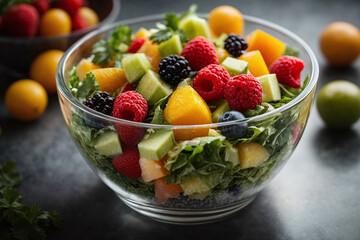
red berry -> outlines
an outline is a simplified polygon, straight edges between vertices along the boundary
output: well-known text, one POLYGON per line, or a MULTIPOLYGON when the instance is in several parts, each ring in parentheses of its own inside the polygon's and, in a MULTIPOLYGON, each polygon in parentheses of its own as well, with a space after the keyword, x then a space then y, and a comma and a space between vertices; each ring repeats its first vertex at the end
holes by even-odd
POLYGON ((37 0, 32 3, 41 15, 49 9, 51 4, 51 0, 37 0))
POLYGON ((300 88, 301 86, 300 74, 303 69, 305 65, 303 61, 300 59, 296 57, 290 56, 284 56, 279 58, 272 63, 269 68, 270 73, 275 73, 279 82, 287 85, 294 88, 300 88))
POLYGON ((58 8, 60 8, 64 10, 72 16, 77 12, 79 8, 83 6, 83 1, 81 0, 59 0, 59 1, 54 3, 54 6, 58 8))
POLYGON ((125 92, 129 91, 134 90, 134 87, 131 83, 127 82, 124 86, 121 92, 125 92))
MULTIPOLYGON (((138 122, 142 122, 145 118, 147 114, 148 108, 147 102, 142 96, 142 95, 134 91, 127 91, 119 94, 115 100, 113 107, 113 111, 112 115, 118 118, 138 122)), ((134 147, 142 138, 145 134, 144 128, 127 125, 122 125, 118 124, 117 129, 120 138, 123 144, 127 147, 134 147)))
POLYGON ((120 173, 130 178, 136 179, 140 177, 141 175, 141 170, 139 162, 140 156, 139 157, 139 152, 136 150, 127 150, 120 155, 115 157, 112 162, 115 169, 120 173))
POLYGON ((77 31, 82 30, 88 28, 87 22, 86 21, 80 13, 78 10, 72 17, 72 31, 77 31))
POLYGON ((142 46, 146 39, 147 38, 137 38, 133 40, 132 41, 127 51, 127 53, 136 53, 141 46, 142 46))
POLYGON ((199 71, 196 76, 193 83, 194 88, 200 95, 204 100, 210 101, 214 101, 219 100, 223 98, 223 89, 225 85, 231 78, 228 72, 223 66, 215 64, 210 64, 199 71))
POLYGON ((142 95, 134 91, 128 91, 126 92, 120 93, 116 98, 113 107, 113 111, 112 115, 115 117, 126 120, 138 122, 142 122, 145 118, 147 114, 148 108, 147 102, 142 96, 142 95))
POLYGON ((224 88, 224 96, 227 101, 232 109, 236 110, 243 113, 250 109, 253 109, 262 102, 262 87, 259 81, 251 75, 244 74, 238 75, 231 78, 226 84, 224 88))
POLYGON ((39 22, 39 14, 35 7, 31 5, 27 4, 17 4, 7 10, 3 16, 2 29, 5 35, 24 37, 33 37, 37 33, 39 22))
POLYGON ((193 39, 184 47, 181 56, 185 57, 185 58, 189 63, 190 66, 192 70, 196 71, 210 64, 218 64, 218 60, 215 47, 209 40, 204 37, 200 36, 193 39))

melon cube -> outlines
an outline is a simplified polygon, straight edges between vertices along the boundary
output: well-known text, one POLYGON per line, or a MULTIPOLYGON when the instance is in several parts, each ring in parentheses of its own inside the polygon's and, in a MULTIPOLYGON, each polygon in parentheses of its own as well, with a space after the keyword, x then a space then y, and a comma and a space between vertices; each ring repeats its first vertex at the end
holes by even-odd
POLYGON ((144 158, 140 158, 139 162, 141 170, 141 175, 144 182, 149 182, 153 180, 161 178, 167 175, 167 171, 168 172, 164 166, 163 161, 153 160, 144 158))
POLYGON ((247 51, 259 50, 261 53, 267 65, 268 66, 269 66, 278 58, 282 56, 286 48, 286 44, 273 36, 260 30, 255 30, 254 32, 250 33, 250 35, 246 38, 248 41, 248 47, 247 51))
POLYGON ((163 204, 164 203, 170 198, 174 198, 178 197, 183 190, 181 186, 178 184, 166 184, 165 177, 164 177, 162 178, 161 178, 154 180, 155 200, 159 203, 163 204))
POLYGON ((265 148, 261 145, 257 143, 253 142, 248 142, 250 143, 242 143, 238 145, 238 151, 240 162, 240 168, 245 169, 243 168, 247 168, 256 167, 260 165, 269 158, 269 154, 265 148))
POLYGON ((254 77, 258 77, 264 75, 270 74, 270 73, 266 64, 264 60, 260 51, 256 50, 255 51, 247 52, 239 57, 237 58, 244 61, 245 61, 249 63, 248 69, 254 77))

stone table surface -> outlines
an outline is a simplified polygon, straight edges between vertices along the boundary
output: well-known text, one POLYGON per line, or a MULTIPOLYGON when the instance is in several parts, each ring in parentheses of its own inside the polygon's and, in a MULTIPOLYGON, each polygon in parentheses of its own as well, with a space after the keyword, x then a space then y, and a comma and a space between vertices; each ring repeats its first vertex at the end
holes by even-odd
MULTIPOLYGON (((0 65, 0 125, 4 131, 0 139, 0 162, 10 159, 15 160, 24 179, 19 189, 25 202, 29 204, 36 203, 49 210, 56 210, 63 215, 66 225, 65 230, 56 230, 48 232, 48 239, 231 239, 360 239, 360 120, 350 130, 336 131, 326 128, 319 116, 317 110, 313 106, 307 128, 297 148, 287 164, 280 173, 260 194, 255 201, 243 210, 220 222, 205 225, 189 226, 176 226, 155 222, 139 215, 124 205, 111 190, 102 183, 85 163, 66 129, 56 96, 50 96, 49 105, 44 115, 36 121, 28 123, 21 123, 12 119, 5 108, 4 101, 5 90, 10 83, 19 78, 26 77, 28 73, 17 73, 0 65)), ((242 0, 224 1, 204 0, 197 1, 199 12, 207 12, 216 6, 222 4, 233 5, 245 14, 264 18, 291 30, 302 38, 311 46, 319 60, 320 70, 319 87, 332 80, 345 79, 360 85, 360 59, 350 67, 342 69, 331 68, 326 63, 319 50, 318 41, 321 30, 328 24, 334 21, 348 21, 360 27, 360 1, 315 1, 311 0, 301 1, 288 0, 258 1, 242 0)), ((175 1, 153 1, 123 0, 119 19, 124 19, 171 11, 184 11, 194 2, 189 0, 175 1)))

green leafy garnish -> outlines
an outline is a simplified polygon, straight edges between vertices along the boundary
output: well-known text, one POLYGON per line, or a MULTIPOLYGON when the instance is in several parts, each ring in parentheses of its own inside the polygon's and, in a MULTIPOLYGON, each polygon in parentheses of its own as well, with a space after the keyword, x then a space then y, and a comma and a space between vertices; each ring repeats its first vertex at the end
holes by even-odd
POLYGON ((92 52, 94 56, 93 62, 98 65, 105 67, 117 54, 121 60, 122 54, 125 53, 128 47, 131 42, 131 38, 132 30, 126 25, 121 25, 114 30, 108 40, 102 40, 93 45, 93 50, 92 52))
POLYGON ((283 56, 291 56, 298 57, 299 55, 299 51, 294 49, 295 48, 289 47, 291 46, 286 46, 286 48, 283 54, 283 56))
POLYGON ((7 161, 4 165, 0 165, 0 227, 1 239, 40 240, 45 239, 46 236, 45 231, 48 227, 53 226, 59 228, 63 228, 63 221, 61 216, 55 211, 50 212, 41 210, 41 207, 36 204, 29 206, 21 204, 22 200, 19 192, 13 188, 21 183, 22 177, 20 173, 14 171, 15 167, 15 162, 11 161, 7 161))
POLYGON ((2 165, 0 165, 0 191, 5 188, 8 187, 13 187, 17 186, 22 182, 22 178, 21 174, 15 171, 16 163, 13 161, 7 161, 2 165))
POLYGON ((80 82, 78 77, 76 74, 76 67, 74 67, 70 70, 69 75, 69 88, 74 97, 78 98, 80 101, 84 101, 100 89, 95 76, 92 72, 87 73, 85 78, 80 82))
POLYGON ((196 5, 191 5, 188 11, 179 15, 175 13, 167 13, 165 16, 165 25, 159 24, 158 23, 159 30, 149 38, 154 42, 159 43, 166 41, 172 37, 175 34, 179 35, 180 39, 182 43, 186 43, 188 41, 183 30, 179 29, 179 22, 187 16, 195 14, 197 7, 196 5))

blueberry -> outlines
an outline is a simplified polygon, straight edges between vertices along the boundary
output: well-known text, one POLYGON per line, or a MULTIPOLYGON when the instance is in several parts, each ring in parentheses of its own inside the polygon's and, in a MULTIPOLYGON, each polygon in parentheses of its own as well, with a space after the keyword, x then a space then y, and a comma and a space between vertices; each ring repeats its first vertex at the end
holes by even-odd
MULTIPOLYGON (((219 129, 223 135, 231 139, 238 139, 243 137, 246 135, 248 126, 247 122, 237 123, 235 122, 231 125, 219 127, 219 129)), ((241 113, 237 111, 228 111, 230 112, 226 112, 220 117, 219 121, 220 123, 225 122, 227 122, 241 120, 245 119, 244 115, 241 113)))

